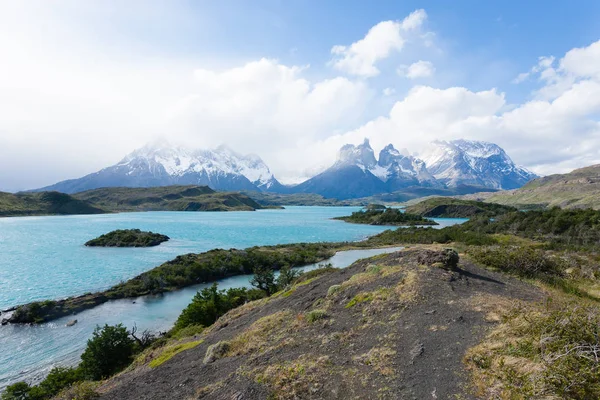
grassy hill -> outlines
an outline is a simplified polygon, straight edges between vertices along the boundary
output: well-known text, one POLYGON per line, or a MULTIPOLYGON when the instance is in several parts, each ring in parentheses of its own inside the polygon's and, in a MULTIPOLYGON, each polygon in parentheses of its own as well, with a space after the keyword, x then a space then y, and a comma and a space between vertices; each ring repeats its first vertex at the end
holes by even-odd
POLYGON ((423 217, 436 218, 469 218, 477 215, 484 214, 491 216, 496 216, 517 210, 510 206, 490 203, 486 203, 473 200, 465 200, 443 197, 435 197, 429 198, 418 203, 411 205, 406 208, 407 213, 419 215, 423 217))
POLYGON ((57 192, 19 193, 15 194, 0 192, 0 216, 62 215, 79 214, 95 214, 113 212, 153 211, 251 211, 266 208, 244 194, 232 192, 217 192, 206 186, 166 186, 147 188, 101 188, 70 195, 57 192))
POLYGON ((75 198, 69 195, 57 192, 23 193, 14 194, 10 193, 0 192, 0 216, 22 216, 45 215, 89 214, 96 214, 105 213, 105 210, 84 200, 75 198))
POLYGON ((123 187, 95 189, 75 194, 76 198, 87 201, 104 209, 115 212, 136 211, 250 211, 265 208, 245 194, 226 192, 217 192, 206 186, 165 186, 163 187, 139 188, 127 188, 123 187))
POLYGON ((515 205, 529 205, 558 206, 564 208, 587 208, 600 209, 600 164, 571 171, 571 173, 552 175, 533 180, 520 189, 504 192, 499 192, 487 197, 486 201, 502 204, 515 205))

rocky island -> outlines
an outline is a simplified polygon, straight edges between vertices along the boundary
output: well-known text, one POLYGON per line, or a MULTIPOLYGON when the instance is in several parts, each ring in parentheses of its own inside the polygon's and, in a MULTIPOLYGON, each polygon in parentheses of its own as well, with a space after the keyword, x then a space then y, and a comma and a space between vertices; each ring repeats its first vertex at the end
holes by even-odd
POLYGON ((139 229, 125 229, 123 230, 115 230, 85 243, 85 246, 94 247, 151 247, 156 246, 171 239, 168 236, 157 233, 146 231, 142 231, 139 229))
POLYGON ((409 213, 405 213, 398 209, 390 208, 383 208, 370 206, 365 210, 354 212, 349 216, 337 217, 333 219, 341 220, 352 223, 375 225, 393 225, 397 226, 418 225, 439 225, 434 221, 423 217, 419 215, 409 213))

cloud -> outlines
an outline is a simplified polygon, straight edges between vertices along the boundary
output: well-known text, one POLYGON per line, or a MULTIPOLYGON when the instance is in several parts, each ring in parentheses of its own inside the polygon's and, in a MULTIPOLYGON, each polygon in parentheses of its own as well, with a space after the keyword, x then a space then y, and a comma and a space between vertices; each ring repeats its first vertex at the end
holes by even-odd
POLYGON ((403 21, 384 21, 377 24, 370 29, 364 38, 348 46, 340 45, 332 46, 331 53, 335 56, 331 62, 334 68, 352 75, 360 76, 366 78, 375 76, 380 73, 379 69, 375 66, 376 63, 388 57, 394 52, 401 52, 406 40, 403 35, 408 32, 418 30, 427 18, 427 13, 423 10, 416 10, 408 16, 403 21))
POLYGON ((521 83, 527 80, 531 76, 539 73, 541 74, 540 79, 545 80, 552 75, 554 70, 552 66, 556 58, 552 56, 543 56, 538 58, 538 63, 532 67, 529 71, 521 73, 514 79, 513 79, 512 83, 517 84, 521 83))
MULTIPOLYGON (((198 24, 188 20, 188 13, 142 7, 142 15, 135 6, 124 14, 123 8, 106 6, 107 2, 86 6, 79 2, 64 2, 72 7, 66 16, 40 1, 35 8, 20 9, 26 2, 0 2, 0 171, 11 171, 0 177, 0 188, 23 189, 38 187, 63 179, 79 177, 116 162, 127 153, 158 135, 195 147, 210 147, 225 143, 240 152, 259 154, 283 182, 298 182, 329 166, 342 144, 360 143, 367 136, 377 151, 388 143, 420 152, 430 140, 464 138, 498 142, 518 162, 541 173, 555 172, 600 162, 600 41, 585 47, 572 49, 560 57, 541 57, 519 80, 528 79, 537 86, 528 102, 510 105, 501 89, 472 90, 467 87, 398 86, 397 75, 393 73, 371 80, 365 78, 379 74, 379 62, 394 55, 419 60, 402 71, 409 78, 424 77, 435 69, 421 54, 413 54, 408 43, 421 44, 435 36, 421 31, 428 15, 419 9, 401 21, 385 21, 372 27, 364 38, 352 45, 335 47, 334 70, 255 56, 244 58, 193 57, 186 54, 155 53, 152 46, 128 41, 112 27, 99 36, 96 28, 107 20, 120 21, 119 29, 127 29, 133 18, 146 27, 168 22, 159 32, 167 33, 180 24, 195 30, 198 24)), ((397 60, 388 59, 388 65, 398 65, 397 60)), ((431 58, 439 67, 441 59, 431 58)))
POLYGON ((556 61, 554 57, 541 57, 531 73, 537 73, 544 86, 534 92, 535 98, 520 105, 506 104, 505 94, 492 90, 475 92, 463 87, 440 89, 424 86, 413 87, 405 98, 395 103, 388 115, 376 118, 351 131, 328 138, 324 145, 331 144, 331 148, 344 143, 359 143, 365 137, 369 137, 376 150, 392 142, 395 146, 418 150, 423 149, 429 141, 437 139, 453 139, 462 138, 491 141, 502 145, 516 161, 542 174, 564 172, 577 167, 600 163, 600 76, 600 62, 594 64, 600 48, 600 41, 587 47, 568 51, 555 68, 556 61))
POLYGON ((435 72, 435 67, 431 62, 420 60, 408 66, 400 66, 397 71, 398 75, 404 76, 410 79, 415 79, 431 77, 435 72))

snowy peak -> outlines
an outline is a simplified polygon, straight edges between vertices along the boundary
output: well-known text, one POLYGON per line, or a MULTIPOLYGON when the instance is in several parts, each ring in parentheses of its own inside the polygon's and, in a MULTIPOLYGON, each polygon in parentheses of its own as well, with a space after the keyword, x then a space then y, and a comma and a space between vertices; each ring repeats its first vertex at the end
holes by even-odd
POLYGON ((78 179, 60 182, 48 188, 70 193, 102 187, 120 186, 131 187, 147 187, 173 185, 206 185, 216 190, 264 190, 279 191, 285 189, 275 178, 265 163, 257 155, 240 155, 224 145, 214 149, 190 149, 172 145, 163 139, 150 143, 128 154, 119 163, 78 179))
POLYGON ((439 180, 449 186, 454 187, 461 185, 472 185, 495 189, 512 189, 520 187, 537 176, 525 169, 516 165, 501 147, 493 143, 460 139, 451 141, 433 141, 422 156, 429 171, 439 180))
POLYGON ((396 185, 401 187, 412 184, 417 185, 419 184, 427 186, 435 185, 435 179, 428 171, 424 162, 413 156, 405 149, 398 151, 391 143, 380 151, 378 164, 375 171, 371 171, 383 181, 394 180, 396 185))
POLYGON ((365 138, 363 143, 357 146, 350 144, 345 145, 339 150, 336 166, 343 166, 354 165, 358 166, 364 170, 372 168, 377 164, 377 160, 375 158, 374 152, 370 145, 369 140, 365 138))

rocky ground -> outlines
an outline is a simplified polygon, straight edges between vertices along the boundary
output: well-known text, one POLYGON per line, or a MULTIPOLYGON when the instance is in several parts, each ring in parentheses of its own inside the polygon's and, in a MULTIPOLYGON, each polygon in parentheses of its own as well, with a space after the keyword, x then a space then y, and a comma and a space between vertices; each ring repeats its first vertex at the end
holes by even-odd
POLYGON ((335 399, 421 399, 476 398, 471 394, 469 376, 462 359, 468 349, 478 344, 499 321, 498 312, 515 301, 536 301, 544 297, 540 289, 504 275, 484 270, 462 257, 457 270, 443 269, 444 254, 438 246, 418 246, 399 252, 360 261, 347 268, 299 283, 289 290, 233 310, 201 334, 143 354, 129 370, 106 382, 99 390, 102 399, 335 399))

